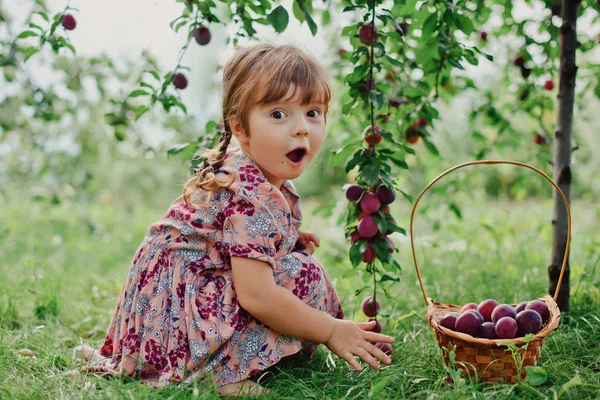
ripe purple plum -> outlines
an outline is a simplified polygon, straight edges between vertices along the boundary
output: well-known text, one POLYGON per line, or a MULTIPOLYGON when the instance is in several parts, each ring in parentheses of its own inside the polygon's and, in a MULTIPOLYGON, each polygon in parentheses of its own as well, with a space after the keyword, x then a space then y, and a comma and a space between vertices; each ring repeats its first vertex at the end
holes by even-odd
POLYGON ((511 306, 507 304, 501 304, 495 307, 492 313, 492 322, 496 323, 497 324, 500 319, 504 317, 509 317, 513 319, 516 317, 516 313, 514 308, 511 306))
POLYGON ((521 302, 515 307, 515 311, 517 314, 525 309, 528 303, 529 302, 521 302))
POLYGON ((366 45, 370 45, 372 41, 377 41, 378 39, 378 29, 372 25, 371 24, 367 24, 360 27, 358 33, 360 37, 359 39, 362 44, 366 45))
POLYGON ((184 89, 187 87, 188 83, 186 76, 182 73, 174 73, 172 77, 172 81, 174 85, 177 89, 184 89))
POLYGON ((353 201, 358 201, 362 195, 364 191, 362 187, 360 185, 354 184, 349 186, 346 190, 345 194, 348 201, 355 202, 353 201))
POLYGON ((475 303, 468 303, 464 305, 463 305, 459 312, 461 314, 470 309, 477 309, 477 304, 475 303))
POLYGON ((74 17, 70 14, 63 14, 61 18, 61 23, 63 27, 67 30, 71 30, 75 29, 76 25, 76 21, 74 17))
POLYGON ((496 325, 492 322, 484 322, 482 325, 480 333, 480 337, 490 339, 495 339, 498 337, 496 333, 496 325))
POLYGON ((389 356, 391 356, 393 351, 392 346, 388 343, 387 343, 378 342, 374 345, 378 348, 385 354, 389 356))
POLYGON ((382 329, 382 325, 380 321, 371 318, 367 321, 372 322, 370 321, 375 321, 376 323, 374 327, 371 331, 378 333, 381 333, 382 329))
POLYGON ((199 45, 206 45, 210 42, 211 38, 211 34, 208 28, 204 27, 199 27, 193 30, 193 35, 196 41, 199 45))
POLYGON ((465 312, 470 312, 475 314, 480 321, 481 323, 485 322, 484 318, 481 314, 480 312, 475 309, 470 309, 472 310, 468 310, 465 312))
POLYGON ((482 324, 479 318, 475 313, 471 312, 466 312, 457 317, 455 329, 456 331, 468 334, 474 337, 478 337, 482 324))
POLYGON ((539 313, 542 319, 542 323, 546 323, 550 316, 550 313, 548 308, 546 304, 543 302, 539 300, 535 300, 530 302, 529 302, 525 309, 530 309, 535 311, 539 313))
POLYGON ((367 317, 375 317, 378 313, 381 307, 381 306, 378 300, 372 301, 374 300, 372 296, 368 296, 363 300, 362 305, 362 309, 364 313, 367 317))
POLYGON ((369 192, 364 194, 360 202, 361 209, 368 213, 373 213, 377 211, 381 206, 381 202, 376 194, 372 192, 369 192))
POLYGON ((516 320, 518 327, 519 334, 523 336, 530 333, 536 334, 541 328, 542 326, 542 318, 538 312, 532 309, 525 309, 517 314, 516 320))
POLYGON ((359 222, 358 227, 358 232, 362 238, 370 238, 374 236, 379 232, 376 222, 372 216, 366 216, 359 222))
POLYGON ((511 339, 515 337, 518 330, 518 326, 516 320, 508 316, 506 316, 499 319, 496 324, 495 329, 498 338, 503 339, 511 339))
POLYGON ((461 314, 459 314, 455 312, 449 312, 444 316, 440 322, 440 325, 446 328, 451 330, 455 330, 456 326, 456 321, 460 315, 461 314))
POLYGON ((478 304, 477 310, 483 317, 486 322, 492 321, 491 320, 491 315, 496 306, 499 304, 496 300, 492 299, 487 299, 478 304))
POLYGON ((382 204, 390 204, 394 202, 396 197, 395 193, 393 190, 382 184, 378 186, 375 192, 382 204))
POLYGON ((368 264, 374 261, 376 257, 376 254, 373 248, 369 245, 367 245, 367 247, 363 255, 363 262, 368 264))

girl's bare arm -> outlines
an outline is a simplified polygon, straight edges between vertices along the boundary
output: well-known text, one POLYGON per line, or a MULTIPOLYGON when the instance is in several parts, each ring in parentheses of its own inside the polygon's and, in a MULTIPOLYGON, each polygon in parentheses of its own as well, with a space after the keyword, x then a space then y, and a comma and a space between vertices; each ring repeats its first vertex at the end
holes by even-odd
POLYGON ((358 370, 362 369, 353 357, 358 356, 374 368, 380 367, 377 359, 389 363, 389 357, 369 342, 393 342, 392 337, 368 331, 375 325, 367 323, 359 324, 352 321, 336 319, 326 313, 313 308, 305 303, 288 290, 276 284, 274 280, 272 269, 268 264, 261 261, 238 257, 232 257, 231 262, 236 293, 241 306, 257 319, 261 321, 280 333, 324 344, 333 352, 345 360, 353 367, 358 370))

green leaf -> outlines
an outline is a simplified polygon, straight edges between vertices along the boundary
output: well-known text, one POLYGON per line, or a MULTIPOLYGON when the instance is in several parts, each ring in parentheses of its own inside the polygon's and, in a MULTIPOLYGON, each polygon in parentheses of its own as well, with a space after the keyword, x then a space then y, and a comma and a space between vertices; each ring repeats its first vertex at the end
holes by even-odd
POLYGON ((478 52, 478 53, 482 55, 487 59, 492 62, 494 61, 494 59, 492 55, 482 52, 479 48, 475 47, 474 46, 474 50, 478 52))
POLYGON ((385 274, 383 274, 379 282, 384 282, 389 281, 400 282, 400 278, 399 277, 395 277, 385 274))
POLYGON ((349 172, 353 169, 362 161, 363 157, 363 153, 362 149, 359 149, 359 150, 355 152, 352 158, 346 165, 345 172, 349 172))
POLYGON ((373 164, 369 164, 364 167, 363 172, 364 178, 367 185, 371 186, 375 184, 379 178, 380 169, 378 165, 373 164))
POLYGON ((449 209, 455 214, 458 219, 462 219, 462 214, 460 209, 455 203, 451 203, 450 205, 449 203, 449 209))
POLYGON ((327 10, 326 10, 322 12, 322 25, 325 26, 330 24, 331 18, 331 13, 327 10))
POLYGON ((150 94, 145 91, 140 89, 136 89, 129 94, 128 97, 132 98, 142 96, 149 96, 150 94))
POLYGON ((280 5, 273 10, 269 15, 268 13, 267 19, 273 27, 277 33, 283 32, 286 28, 289 22, 289 16, 287 11, 284 7, 280 5))
POLYGON ((45 21, 49 22, 49 18, 47 13, 42 11, 36 11, 32 13, 35 14, 37 14, 41 16, 45 21))
POLYGON ((151 70, 146 70, 143 72, 147 72, 149 73, 159 81, 161 80, 159 75, 157 71, 151 70))
MULTIPOLYGON (((376 254, 377 258, 383 262, 387 262, 391 261, 391 255, 388 251, 387 247, 381 243, 384 241, 378 241, 371 245, 376 254)), ((379 227, 380 232, 385 232, 386 228, 387 230, 385 223, 377 220, 378 229, 379 227)))
POLYGON ((17 38, 25 38, 35 36, 39 36, 36 32, 30 31, 24 31, 20 33, 17 38))
POLYGON ((173 98, 172 101, 173 104, 179 108, 186 114, 187 114, 187 109, 185 105, 181 102, 175 98, 173 98))
POLYGON ((306 21, 313 36, 315 36, 318 28, 316 23, 314 21, 310 13, 310 11, 306 4, 306 0, 297 0, 294 4, 298 3, 298 4, 300 8, 304 14, 306 21))
POLYGON ((351 263, 354 268, 358 266, 362 261, 363 257, 363 251, 361 251, 360 247, 360 241, 356 241, 350 248, 349 255, 351 263))
POLYGON ((150 88, 148 89, 154 90, 154 87, 148 83, 142 81, 141 83, 140 81, 140 86, 150 88))
POLYGON ((135 113, 135 119, 136 121, 145 113, 150 110, 150 108, 144 105, 139 105, 134 108, 135 113))
POLYGON ((412 205, 413 201, 414 201, 412 196, 411 196, 407 193, 403 191, 400 191, 404 198, 407 199, 412 205))
POLYGON ((301 23, 305 21, 306 19, 305 15, 300 6, 301 1, 295 0, 293 3, 293 8, 292 6, 293 13, 297 20, 301 23))
POLYGON ((439 152, 434 144, 427 140, 423 139, 423 141, 427 149, 433 154, 437 156, 439 155, 439 152))
POLYGON ((462 31, 467 35, 471 34, 475 29, 471 19, 461 14, 460 14, 454 13, 456 14, 453 14, 455 20, 457 24, 458 29, 462 31))
POLYGON ((29 47, 28 47, 23 50, 24 62, 25 62, 33 55, 40 50, 36 47, 32 46, 29 47))
MULTIPOLYGON (((356 102, 356 98, 352 98, 349 102, 345 103, 342 107, 342 112, 344 115, 348 115, 350 111, 356 102)), ((600 96, 600 95, 598 96, 599 98, 600 96)), ((599 87, 600 89, 600 86, 599 87)))
POLYGON ((406 152, 410 154, 415 155, 416 153, 416 151, 411 147, 407 145, 402 145, 402 147, 404 150, 406 152))
POLYGON ((339 165, 345 162, 346 160, 354 150, 354 145, 350 144, 348 144, 343 147, 337 150, 333 151, 330 157, 330 165, 334 166, 339 165))
POLYGON ((562 386, 558 394, 559 399, 565 391, 567 391, 573 387, 582 385, 584 384, 581 378, 577 373, 573 378, 566 383, 562 385, 562 386))
POLYGON ((376 90, 370 90, 368 95, 370 102, 374 104, 378 110, 381 108, 385 102, 385 98, 382 93, 376 90))
POLYGON ((549 376, 547 371, 545 368, 538 366, 525 366, 525 370, 527 371, 525 382, 533 386, 538 386, 544 383, 548 380, 549 376))
POLYGON ((37 25, 33 23, 29 23, 29 27, 33 29, 36 29, 43 33, 44 31, 44 29, 38 25, 37 25))
POLYGON ((423 25, 422 32, 422 37, 424 38, 428 38, 432 35, 436 28, 438 23, 438 16, 436 12, 435 12, 429 16, 425 21, 423 25))
POLYGON ((307 22, 311 32, 313 36, 315 36, 317 32, 318 28, 317 24, 314 21, 308 14, 307 16, 307 22))
POLYGON ((64 43, 64 47, 68 48, 73 54, 77 54, 76 53, 75 47, 71 44, 66 42, 64 43))
POLYGON ((178 154, 184 150, 191 145, 194 145, 194 143, 184 143, 182 144, 176 144, 171 147, 167 150, 167 155, 169 156, 178 154))
POLYGON ((174 26, 174 31, 176 32, 184 26, 190 21, 187 20, 183 20, 176 24, 175 28, 174 26))

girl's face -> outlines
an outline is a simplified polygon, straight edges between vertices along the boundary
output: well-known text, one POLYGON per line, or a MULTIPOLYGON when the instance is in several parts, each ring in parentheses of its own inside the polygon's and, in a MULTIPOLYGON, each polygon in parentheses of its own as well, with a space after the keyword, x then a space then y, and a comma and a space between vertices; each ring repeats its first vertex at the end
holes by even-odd
POLYGON ((325 105, 321 103, 301 104, 302 93, 299 89, 295 94, 293 84, 284 99, 268 104, 259 104, 252 106, 249 112, 248 119, 249 132, 244 132, 240 122, 235 121, 231 126, 232 131, 240 143, 243 153, 255 161, 272 184, 279 188, 284 180, 297 178, 311 162, 321 147, 325 134, 325 105))

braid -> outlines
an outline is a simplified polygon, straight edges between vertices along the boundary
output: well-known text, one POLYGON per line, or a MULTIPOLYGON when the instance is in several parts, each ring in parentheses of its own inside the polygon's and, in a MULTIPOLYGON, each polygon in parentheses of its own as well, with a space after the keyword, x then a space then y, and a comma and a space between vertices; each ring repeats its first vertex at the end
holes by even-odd
POLYGON ((225 127, 221 134, 219 145, 216 149, 211 150, 204 154, 207 158, 195 170, 196 176, 190 178, 184 187, 183 196, 186 203, 193 206, 191 196, 200 190, 211 192, 223 187, 227 187, 232 183, 234 176, 230 172, 225 176, 218 176, 217 173, 222 166, 227 150, 232 138, 232 132, 227 123, 225 123, 225 127))
POLYGON ((213 164, 214 168, 218 170, 222 165, 225 154, 232 138, 232 132, 227 123, 225 125, 225 130, 222 132, 221 139, 218 149, 217 148, 218 153, 215 160, 213 164))

